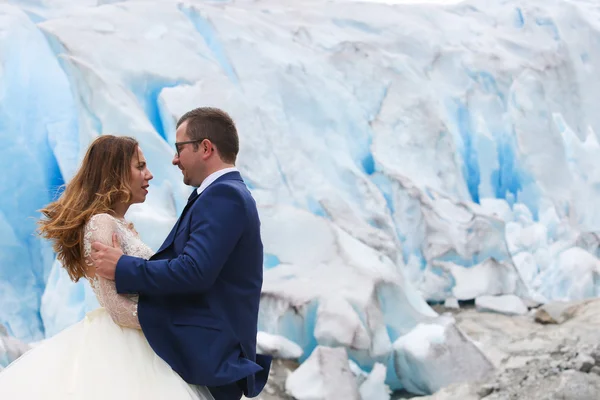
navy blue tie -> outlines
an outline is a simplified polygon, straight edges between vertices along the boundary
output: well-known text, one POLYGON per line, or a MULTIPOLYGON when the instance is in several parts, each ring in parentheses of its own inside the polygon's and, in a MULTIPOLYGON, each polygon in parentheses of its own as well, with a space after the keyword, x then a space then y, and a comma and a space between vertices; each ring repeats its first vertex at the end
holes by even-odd
POLYGON ((194 200, 198 197, 198 190, 196 189, 194 189, 190 195, 188 199, 188 203, 192 202, 194 200))

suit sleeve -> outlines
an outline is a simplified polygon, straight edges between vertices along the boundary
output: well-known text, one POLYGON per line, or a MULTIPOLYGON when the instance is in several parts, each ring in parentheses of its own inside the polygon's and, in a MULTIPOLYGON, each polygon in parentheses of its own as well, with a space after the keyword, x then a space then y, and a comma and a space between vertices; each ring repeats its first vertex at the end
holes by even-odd
POLYGON ((212 286, 241 236, 247 222, 247 217, 243 198, 235 188, 225 184, 211 186, 191 208, 190 238, 181 254, 176 259, 151 261, 129 256, 122 256, 117 264, 116 275, 116 285, 118 293, 136 293, 152 295, 188 294, 204 292, 212 286))

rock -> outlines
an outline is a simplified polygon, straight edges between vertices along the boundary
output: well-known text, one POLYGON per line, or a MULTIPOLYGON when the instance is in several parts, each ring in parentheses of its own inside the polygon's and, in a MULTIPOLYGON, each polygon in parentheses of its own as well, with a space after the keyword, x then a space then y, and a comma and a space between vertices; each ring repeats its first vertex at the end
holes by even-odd
POLYGON ((418 397, 418 400, 479 400, 483 398, 477 393, 478 389, 471 384, 465 383, 461 383, 459 384, 454 384, 442 389, 434 394, 430 396, 418 397))
POLYGON ((600 368, 599 366, 595 366, 591 368, 590 373, 592 373, 600 376, 600 368))
POLYGON ((570 400, 597 400, 600 392, 600 376, 587 374, 577 371, 570 370, 562 372, 556 391, 553 395, 553 399, 570 400))
POLYGON ((491 394, 496 390, 498 389, 498 386, 494 384, 489 384, 489 383, 481 386, 477 392, 477 396, 478 395, 482 398, 483 398, 491 394))
POLYGON ((359 390, 353 374, 350 369, 347 353, 344 348, 331 348, 322 346, 318 346, 303 364, 288 377, 285 384, 286 392, 297 400, 336 400, 340 399, 355 400, 360 400, 359 390))
POLYGON ((463 309, 454 315, 459 326, 471 337, 478 342, 480 347, 485 354, 496 353, 502 357, 493 375, 477 381, 447 386, 431 396, 419 400, 585 400, 598 399, 600 391, 600 346, 598 342, 598 333, 600 329, 600 299, 571 303, 566 312, 561 313, 568 318, 561 324, 541 325, 528 316, 512 316, 490 313, 481 313, 463 309))
POLYGON ((576 371, 577 370, 586 373, 590 372, 591 369, 595 366, 595 362, 594 358, 586 354, 578 354, 574 361, 576 371))
MULTIPOLYGON (((299 364, 297 361, 274 359, 272 363, 267 383, 265 387, 258 397, 254 398, 254 400, 294 400, 285 390, 285 384, 286 380, 291 373, 298 368, 299 364)), ((248 398, 242 396, 242 400, 248 400, 248 398)))
POLYGON ((578 308, 585 302, 568 302, 556 301, 544 305, 537 309, 535 316, 535 321, 542 324, 561 324, 573 317, 578 308))
POLYGON ((541 308, 535 311, 534 319, 537 323, 544 324, 558 324, 559 322, 548 313, 545 309, 541 308))
POLYGON ((541 306, 545 303, 544 299, 542 299, 540 295, 533 293, 534 294, 529 294, 521 299, 525 305, 528 309, 536 309, 541 306))
POLYGON ((408 333, 402 336, 394 342, 394 364, 397 375, 403 387, 409 392, 419 394, 427 394, 435 392, 450 384, 482 379, 494 371, 494 366, 481 350, 468 338, 454 322, 452 318, 440 316, 438 324, 420 324, 408 333))
POLYGON ((476 299, 475 303, 477 311, 489 311, 509 315, 523 315, 527 313, 528 309, 520 298, 514 295, 504 295, 500 296, 481 296, 476 299))
POLYGON ((514 400, 597 400, 600 392, 600 377, 594 374, 587 374, 579 371, 571 370, 563 371, 546 376, 541 375, 536 372, 542 364, 535 363, 534 368, 530 369, 525 368, 505 371, 501 372, 489 382, 479 385, 472 383, 449 386, 430 396, 420 398, 420 400, 514 400))
POLYGON ((284 337, 270 334, 265 332, 259 331, 257 334, 257 353, 261 354, 270 355, 278 359, 297 359, 301 357, 303 353, 302 349, 299 345, 284 337))
POLYGON ((541 364, 537 364, 535 369, 525 369, 506 371, 502 379, 496 379, 499 389, 490 393, 484 398, 487 400, 504 400, 508 399, 531 400, 589 400, 596 399, 595 395, 600 389, 600 377, 573 370, 561 371, 557 373, 544 376, 537 372, 541 364))
POLYGON ((593 357, 596 365, 600 366, 600 346, 596 345, 598 346, 594 346, 594 347, 590 352, 591 357, 593 357))
POLYGON ((447 308, 455 309, 459 309, 460 307, 459 303, 457 299, 453 297, 452 297, 445 300, 444 305, 447 308))

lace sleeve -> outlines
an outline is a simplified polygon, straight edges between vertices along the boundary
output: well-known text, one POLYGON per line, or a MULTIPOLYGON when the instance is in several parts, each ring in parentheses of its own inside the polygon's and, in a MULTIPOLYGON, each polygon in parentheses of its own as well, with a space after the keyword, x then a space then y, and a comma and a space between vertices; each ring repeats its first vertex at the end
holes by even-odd
MULTIPOLYGON (((98 299, 99 304, 106 309, 115 323, 123 327, 141 329, 137 313, 138 304, 135 298, 117 293, 115 282, 100 277, 94 276, 88 279, 98 299)), ((93 267, 93 261, 90 256, 91 254, 91 243, 95 241, 112 246, 112 234, 116 232, 121 243, 124 239, 118 227, 117 221, 111 216, 107 214, 99 214, 93 216, 86 225, 84 236, 84 253, 86 264, 93 267)))
POLYGON ((115 323, 123 327, 141 329, 137 314, 138 304, 135 300, 125 295, 117 294, 115 282, 101 277, 95 277, 90 281, 98 298, 100 305, 106 309, 115 323))

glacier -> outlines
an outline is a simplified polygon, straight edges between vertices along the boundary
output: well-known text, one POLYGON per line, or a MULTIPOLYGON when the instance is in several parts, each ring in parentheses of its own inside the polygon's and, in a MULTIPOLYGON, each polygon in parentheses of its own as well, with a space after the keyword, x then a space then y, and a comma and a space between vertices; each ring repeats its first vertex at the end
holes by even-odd
POLYGON ((289 341, 302 362, 309 359, 316 348, 346 347, 348 358, 367 373, 375 367, 392 389, 407 388, 416 393, 428 393, 463 376, 443 372, 452 364, 428 349, 446 349, 449 354, 462 354, 463 375, 472 361, 485 372, 490 366, 475 344, 429 304, 513 294, 533 302, 587 298, 600 295, 600 215, 594 211, 600 196, 600 166, 595 161, 599 148, 600 115, 596 112, 600 33, 600 6, 590 0, 468 1, 450 4, 302 0, 292 3, 271 0, 185 1, 13 0, 0 5, 0 123, 3 196, 0 203, 0 322, 13 337, 30 342, 53 336, 98 305, 85 281, 73 285, 54 257, 51 246, 35 236, 36 211, 54 198, 73 174, 88 143, 99 134, 127 134, 139 140, 155 177, 146 204, 133 206, 127 214, 150 247, 159 248, 190 193, 171 163, 176 119, 191 108, 210 105, 226 109, 237 122, 242 147, 237 165, 259 205, 265 248, 265 275, 258 330, 289 341), (421 346, 410 338, 431 339, 421 346))

